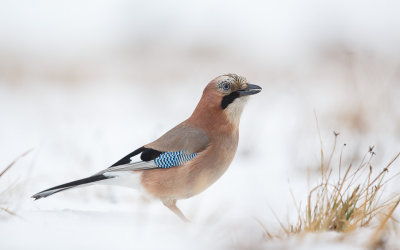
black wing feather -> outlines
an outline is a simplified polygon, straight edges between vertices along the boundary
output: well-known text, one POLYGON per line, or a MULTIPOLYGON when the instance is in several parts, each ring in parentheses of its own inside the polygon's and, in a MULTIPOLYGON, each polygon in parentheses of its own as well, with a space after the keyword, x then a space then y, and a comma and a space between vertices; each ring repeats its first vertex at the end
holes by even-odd
POLYGON ((141 154, 140 157, 141 161, 147 161, 145 162, 153 160, 163 153, 164 152, 159 151, 149 148, 142 147, 132 152, 121 159, 109 167, 111 168, 117 166, 123 165, 131 163, 131 158, 139 154, 141 154))
POLYGON ((115 166, 127 164, 131 162, 130 158, 137 155, 137 154, 142 153, 146 148, 144 147, 142 147, 132 152, 121 159, 115 163, 111 166, 109 167, 115 167, 115 166))
POLYGON ((141 160, 144 161, 149 161, 153 160, 158 157, 159 157, 159 155, 163 153, 163 152, 155 150, 150 148, 146 148, 142 153, 141 156, 141 160))

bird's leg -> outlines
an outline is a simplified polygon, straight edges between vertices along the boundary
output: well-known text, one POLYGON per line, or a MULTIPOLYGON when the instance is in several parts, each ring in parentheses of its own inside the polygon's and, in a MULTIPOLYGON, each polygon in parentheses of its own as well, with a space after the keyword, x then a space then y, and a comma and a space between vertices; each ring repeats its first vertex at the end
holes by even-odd
POLYGON ((163 204, 167 207, 173 212, 181 219, 185 222, 189 222, 191 221, 187 219, 182 212, 176 205, 176 200, 174 199, 164 199, 166 200, 162 200, 163 204))

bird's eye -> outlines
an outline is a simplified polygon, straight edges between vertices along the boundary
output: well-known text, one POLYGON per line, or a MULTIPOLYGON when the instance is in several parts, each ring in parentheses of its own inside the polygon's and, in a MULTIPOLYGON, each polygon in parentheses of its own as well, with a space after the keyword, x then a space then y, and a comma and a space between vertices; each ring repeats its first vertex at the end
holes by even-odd
POLYGON ((222 83, 222 89, 226 91, 228 91, 230 89, 231 85, 229 82, 226 82, 222 83))

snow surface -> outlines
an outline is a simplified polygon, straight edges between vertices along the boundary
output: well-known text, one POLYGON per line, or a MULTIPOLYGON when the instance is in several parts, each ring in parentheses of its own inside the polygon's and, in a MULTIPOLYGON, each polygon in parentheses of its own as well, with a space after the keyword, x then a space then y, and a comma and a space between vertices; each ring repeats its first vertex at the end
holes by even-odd
MULTIPOLYGON (((316 111, 325 150, 329 152, 333 141, 333 130, 341 132, 338 145, 346 144, 344 163, 358 162, 370 145, 375 145, 376 157, 373 162, 374 171, 379 172, 400 150, 400 48, 400 24, 399 5, 390 1, 301 1, 250 1, 245 4, 209 1, 196 2, 162 1, 155 4, 138 1, 70 1, 63 3, 43 0, 39 3, 27 1, 6 1, 0 11, 0 150, 0 169, 4 168, 19 155, 33 147, 32 152, 16 163, 10 171, 0 178, 0 206, 16 214, 0 211, 0 249, 69 249, 73 248, 122 249, 211 249, 234 248, 303 249, 363 249, 372 229, 357 231, 345 241, 336 233, 311 234, 271 240, 265 236, 260 220, 270 233, 278 234, 281 230, 275 215, 283 222, 296 223, 297 215, 290 192, 304 205, 310 185, 317 183, 320 147, 314 114, 316 111), (131 151, 155 139, 191 114, 206 83, 216 76, 230 72, 242 74, 251 82, 263 86, 263 92, 252 97, 242 115, 239 148, 231 167, 221 179, 202 194, 177 204, 192 222, 186 225, 159 202, 145 200, 137 191, 119 187, 95 186, 63 192, 39 201, 30 200, 31 195, 46 188, 93 174, 109 166, 131 151), (306 170, 311 171, 309 184, 306 170)), ((388 235, 388 246, 400 248, 398 235, 388 235)), ((386 190, 394 195, 399 191, 396 178, 386 190)), ((390 174, 395 174, 400 166, 396 162, 390 174)))

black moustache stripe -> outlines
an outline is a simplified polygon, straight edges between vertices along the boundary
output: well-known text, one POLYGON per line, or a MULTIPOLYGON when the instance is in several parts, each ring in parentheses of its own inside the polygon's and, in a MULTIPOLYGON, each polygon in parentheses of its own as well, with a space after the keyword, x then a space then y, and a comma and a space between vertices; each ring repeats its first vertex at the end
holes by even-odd
POLYGON ((226 109, 229 105, 230 104, 237 98, 241 96, 240 95, 238 91, 235 91, 230 94, 223 97, 221 103, 221 107, 222 109, 226 109))

